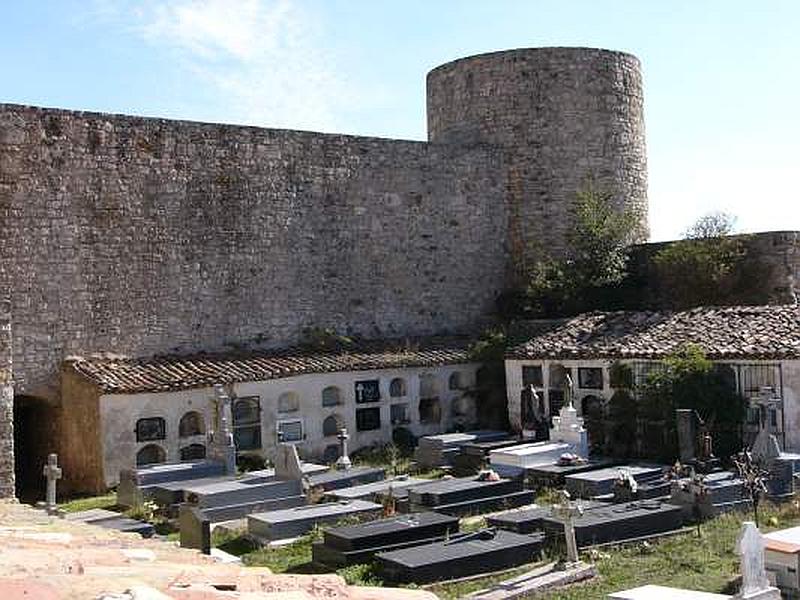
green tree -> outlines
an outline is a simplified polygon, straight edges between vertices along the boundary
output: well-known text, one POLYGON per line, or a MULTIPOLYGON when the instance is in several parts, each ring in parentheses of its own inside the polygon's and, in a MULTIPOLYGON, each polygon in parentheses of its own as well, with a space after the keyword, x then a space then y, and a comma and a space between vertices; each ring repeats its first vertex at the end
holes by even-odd
POLYGON ((617 206, 611 193, 601 191, 591 183, 587 187, 577 193, 576 200, 571 210, 571 228, 567 237, 568 255, 563 259, 546 258, 534 265, 529 274, 527 287, 522 300, 522 309, 529 316, 561 316, 598 308, 607 308, 609 303, 613 303, 614 289, 627 275, 628 250, 631 243, 642 238, 640 213, 629 207, 621 209, 617 206))
POLYGON ((705 422, 714 439, 715 453, 725 459, 741 449, 741 426, 746 412, 746 401, 737 392, 732 378, 723 365, 714 365, 699 346, 688 344, 665 359, 660 368, 653 371, 639 392, 642 418, 651 422, 658 422, 664 429, 664 439, 669 441, 669 447, 663 448, 663 456, 658 457, 671 461, 677 454, 677 439, 675 410, 679 408, 694 409, 705 422))

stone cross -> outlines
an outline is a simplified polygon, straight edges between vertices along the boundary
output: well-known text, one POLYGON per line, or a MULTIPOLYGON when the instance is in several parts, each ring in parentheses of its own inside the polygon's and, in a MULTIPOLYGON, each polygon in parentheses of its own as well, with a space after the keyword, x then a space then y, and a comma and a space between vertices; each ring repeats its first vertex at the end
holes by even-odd
POLYGON ((347 441, 349 438, 346 428, 341 428, 337 436, 340 446, 339 457, 335 464, 336 470, 347 470, 352 467, 352 463, 348 455, 347 441))
POLYGON ((563 519, 567 552, 567 559, 569 563, 574 563, 579 561, 579 557, 573 520, 574 516, 579 516, 583 514, 583 509, 581 505, 571 501, 570 493, 563 489, 559 494, 561 502, 553 507, 553 515, 560 519, 563 519))
POLYGON ((232 420, 231 399, 221 384, 215 384, 214 389, 216 409, 214 430, 211 435, 209 451, 209 458, 220 461, 225 465, 225 472, 229 475, 236 475, 236 450, 232 426, 232 420))
POLYGON ((764 600, 781 597, 778 590, 770 585, 766 574, 764 554, 765 544, 761 534, 754 522, 747 521, 742 523, 742 527, 737 542, 736 551, 740 558, 740 564, 742 579, 742 588, 735 598, 764 600))
POLYGON ((48 455, 47 463, 43 469, 43 474, 47 481, 46 494, 46 501, 45 508, 48 513, 53 513, 57 510, 56 491, 56 483, 62 476, 62 470, 57 463, 58 459, 57 454, 53 453, 48 455))

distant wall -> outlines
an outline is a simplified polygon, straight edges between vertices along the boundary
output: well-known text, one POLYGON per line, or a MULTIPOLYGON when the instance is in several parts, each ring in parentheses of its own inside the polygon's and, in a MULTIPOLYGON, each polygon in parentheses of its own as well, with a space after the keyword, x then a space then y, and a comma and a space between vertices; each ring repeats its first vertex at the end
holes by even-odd
POLYGON ((296 341, 303 327, 331 327, 371 337, 426 334, 468 330, 493 308, 494 297, 505 286, 507 270, 506 226, 502 154, 490 148, 463 149, 444 145, 94 114, 5 105, 0 107, 0 202, 7 209, 0 249, 14 283, 12 301, 16 390, 47 396, 59 362, 67 356, 103 350, 135 355, 225 349, 227 342, 276 345, 296 341))
MULTIPOLYGON (((730 291, 726 300, 727 305, 741 304, 750 305, 795 303, 800 296, 800 231, 773 231, 760 233, 732 236, 742 242, 746 255, 738 268, 743 269, 740 285, 730 291)), ((661 280, 654 258, 660 250, 675 242, 659 242, 637 245, 632 248, 629 270, 631 274, 627 283, 634 289, 625 291, 631 296, 630 308, 661 307, 667 292, 664 287, 668 284, 661 280)))

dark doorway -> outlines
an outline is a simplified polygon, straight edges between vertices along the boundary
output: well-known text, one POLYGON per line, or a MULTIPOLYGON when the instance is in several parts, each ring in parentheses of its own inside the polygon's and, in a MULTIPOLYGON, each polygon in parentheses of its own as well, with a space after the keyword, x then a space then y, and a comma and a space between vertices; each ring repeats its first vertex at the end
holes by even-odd
POLYGON ((45 482, 42 471, 50 452, 56 452, 55 419, 55 408, 45 400, 32 396, 14 395, 14 445, 16 494, 19 501, 32 503, 44 499, 45 489, 45 482))

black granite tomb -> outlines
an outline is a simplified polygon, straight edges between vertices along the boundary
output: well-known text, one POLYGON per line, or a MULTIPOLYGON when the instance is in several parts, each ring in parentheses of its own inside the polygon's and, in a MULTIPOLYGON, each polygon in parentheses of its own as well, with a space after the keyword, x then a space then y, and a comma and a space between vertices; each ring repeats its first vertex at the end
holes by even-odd
POLYGON ((613 493, 613 487, 620 475, 620 470, 625 470, 638 482, 649 480, 662 475, 664 468, 657 465, 622 465, 618 467, 609 467, 565 476, 565 488, 573 498, 595 498, 599 496, 609 495, 609 499, 613 493))
MULTIPOLYGON (((528 534, 543 530, 543 519, 552 515, 552 508, 549 506, 536 506, 534 507, 510 511, 495 515, 487 518, 487 525, 521 534, 528 534)), ((581 501, 581 506, 585 511, 600 507, 609 507, 608 503, 588 500, 590 501, 581 501)))
POLYGON ((440 480, 419 488, 410 488, 408 494, 408 506, 410 511, 433 510, 453 515, 466 515, 521 506, 533 502, 536 493, 524 489, 522 480, 501 479, 495 481, 472 478, 453 478, 440 480))
POLYGON ((336 567, 370 561, 376 553, 443 540, 447 536, 458 532, 459 524, 458 518, 431 512, 425 512, 382 519, 363 524, 323 530, 323 540, 315 543, 312 550, 314 562, 336 567))
POLYGON ((489 529, 440 542, 377 554, 376 559, 381 576, 386 581, 394 583, 426 583, 440 580, 453 579, 511 568, 534 561, 540 554, 543 542, 543 535, 523 535, 501 530, 493 530, 489 529))
POLYGON ((330 491, 338 489, 371 483, 383 480, 385 477, 385 473, 384 469, 371 467, 353 467, 346 470, 330 470, 323 472, 313 474, 309 476, 309 482, 312 487, 320 487, 325 491, 330 491))
MULTIPOLYGON (((573 518, 577 544, 581 547, 609 542, 622 541, 678 530, 683 524, 681 507, 655 500, 644 500, 596 507, 586 510, 584 514, 573 518)), ((551 514, 542 518, 542 526, 548 538, 555 539, 564 538, 564 523, 562 519, 551 514)))

